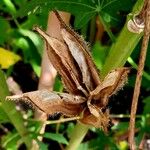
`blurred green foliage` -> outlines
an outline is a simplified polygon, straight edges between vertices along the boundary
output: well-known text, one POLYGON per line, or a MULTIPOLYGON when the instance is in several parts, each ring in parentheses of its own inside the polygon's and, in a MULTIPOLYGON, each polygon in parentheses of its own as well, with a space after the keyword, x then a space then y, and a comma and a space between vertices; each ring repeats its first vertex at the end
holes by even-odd
MULTIPOLYGON (((113 45, 118 43, 118 37, 124 29, 123 26, 125 22, 126 15, 130 13, 134 5, 137 1, 133 0, 60 0, 0 0, 0 47, 6 49, 7 51, 20 56, 24 64, 29 64, 32 68, 37 76, 39 77, 41 68, 40 66, 43 49, 43 41, 37 34, 32 31, 34 25, 42 26, 42 28, 46 29, 48 14, 49 11, 55 9, 61 10, 69 12, 74 16, 73 25, 85 38, 91 42, 92 52, 93 58, 99 70, 105 69, 107 59, 109 58, 113 45), (95 40, 96 28, 95 23, 97 14, 105 29, 103 37, 101 40, 95 40)), ((95 129, 91 128, 87 136, 78 149, 83 150, 89 149, 92 150, 106 149, 123 150, 128 150, 127 138, 120 139, 122 136, 127 134, 128 129, 129 113, 130 109, 127 107, 127 111, 122 113, 122 118, 119 118, 119 113, 117 119, 113 119, 114 123, 110 130, 109 134, 105 134, 99 129, 95 129)), ((44 138, 43 142, 38 141, 37 136, 40 136, 39 132, 41 127, 41 123, 32 119, 32 113, 27 112, 28 118, 29 119, 24 122, 21 116, 20 127, 24 127, 26 121, 27 125, 25 129, 30 134, 30 138, 37 140, 41 150, 54 149, 54 146, 60 149, 59 144, 67 145, 72 131, 74 128, 74 122, 61 124, 62 125, 48 125, 46 132, 42 135, 44 138), (54 132, 59 128, 59 133, 54 132)), ((4 75, 0 75, 0 115, 0 132, 2 137, 0 141, 0 148, 15 150, 22 145, 24 141, 28 147, 28 143, 25 139, 19 138, 23 136, 18 127, 14 125, 15 123, 15 115, 13 122, 10 118, 9 113, 5 111, 9 108, 3 104, 6 94, 3 95, 3 90, 8 90, 8 88, 4 87, 5 83, 4 75), (11 124, 13 125, 10 130, 8 127, 11 124)), ((139 146, 144 134, 149 135, 150 117, 150 113, 149 109, 150 105, 150 80, 149 76, 150 68, 149 62, 150 56, 150 52, 148 49, 147 60, 145 66, 145 75, 142 82, 141 93, 136 125, 138 129, 136 136, 136 141, 139 146)), ((132 65, 136 70, 138 60, 140 47, 141 43, 139 42, 140 36, 138 40, 131 49, 132 53, 129 60, 126 64, 127 66, 132 65)), ((123 47, 128 48, 129 40, 132 40, 133 36, 125 33, 126 37, 121 36, 120 45, 116 48, 121 48, 123 47)), ((129 77, 129 82, 126 89, 134 87, 135 73, 131 73, 129 77)), ((14 61, 5 69, 5 75, 10 75, 13 71, 14 61), (9 74, 7 70, 11 70, 9 74)), ((55 90, 62 91, 62 85, 58 76, 56 79, 55 90)), ((111 58, 111 64, 107 64, 111 66, 114 61, 119 61, 118 52, 114 59, 111 58)), ((0 52, 0 59, 4 56, 6 60, 11 59, 0 52)), ((11 104, 10 108, 15 111, 15 105, 11 104)), ((122 99, 122 95, 120 96, 114 96, 118 99, 122 99)), ((131 101, 129 94, 127 97, 128 101, 131 101)), ((7 62, 0 62, 2 66, 7 62)), ((143 1, 141 0, 137 2, 141 3, 143 1)), ((139 6, 136 11, 140 10, 139 6)))

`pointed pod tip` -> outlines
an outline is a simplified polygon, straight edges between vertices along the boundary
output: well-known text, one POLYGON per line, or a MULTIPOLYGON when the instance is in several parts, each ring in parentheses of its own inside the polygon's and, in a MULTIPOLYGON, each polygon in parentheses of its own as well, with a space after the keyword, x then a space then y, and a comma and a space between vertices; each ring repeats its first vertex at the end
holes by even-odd
POLYGON ((43 30, 41 28, 36 25, 34 26, 33 27, 33 31, 40 32, 38 31, 43 30))
POLYGON ((41 35, 44 39, 47 39, 47 36, 50 37, 48 34, 39 27, 38 26, 34 26, 33 29, 35 31, 41 35))
POLYGON ((57 10, 53 10, 53 11, 57 18, 59 22, 61 27, 67 27, 67 25, 65 23, 57 10))
POLYGON ((22 93, 21 95, 8 96, 7 95, 5 99, 8 100, 15 101, 19 100, 23 98, 23 97, 22 93))
POLYGON ((123 68, 126 72, 127 74, 130 73, 130 72, 132 68, 133 67, 123 67, 123 68))

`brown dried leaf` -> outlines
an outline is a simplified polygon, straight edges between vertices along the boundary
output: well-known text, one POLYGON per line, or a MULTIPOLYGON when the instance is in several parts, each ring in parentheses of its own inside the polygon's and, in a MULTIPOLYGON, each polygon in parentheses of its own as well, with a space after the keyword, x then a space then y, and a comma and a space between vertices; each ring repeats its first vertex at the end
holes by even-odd
POLYGON ((65 24, 59 15, 57 11, 55 11, 55 13, 57 17, 60 22, 61 28, 61 33, 64 40, 68 46, 71 53, 78 65, 80 69, 82 74, 83 82, 88 90, 91 91, 95 89, 100 83, 99 75, 94 63, 93 62, 89 52, 89 48, 88 48, 86 43, 85 42, 81 37, 65 24))
POLYGON ((95 90, 91 92, 89 98, 87 102, 87 105, 91 113, 92 114, 96 117, 98 117, 102 114, 98 113, 100 112, 100 108, 104 108, 108 104, 108 100, 111 95, 116 93, 118 90, 122 88, 127 80, 127 76, 129 72, 129 68, 119 68, 110 72, 105 78, 102 82, 95 90))
POLYGON ((107 104, 107 102, 100 99, 106 98, 104 97, 108 97, 108 98, 122 88, 127 81, 127 77, 130 70, 131 69, 127 68, 123 67, 124 68, 119 68, 112 71, 106 76, 102 82, 95 90, 90 93, 90 94, 94 100, 100 100, 103 105, 106 106, 107 104))
POLYGON ((80 114, 80 113, 83 109, 85 104, 83 103, 87 100, 86 99, 80 96, 76 96, 65 93, 51 92, 47 90, 41 90, 37 91, 29 92, 19 95, 11 96, 7 96, 6 99, 9 100, 22 100, 28 103, 28 101, 32 105, 37 107, 44 112, 51 115, 57 112, 59 112, 67 116, 76 116, 80 114))
POLYGON ((88 109, 86 109, 83 114, 82 120, 81 118, 80 121, 85 124, 91 125, 97 128, 101 128, 105 131, 107 131, 107 128, 109 124, 110 119, 109 118, 109 110, 107 109, 104 113, 100 111, 100 116, 98 117, 94 117, 96 116, 92 115, 88 109))
POLYGON ((75 62, 66 44, 56 39, 51 37, 39 28, 37 27, 33 28, 46 40, 47 50, 49 58, 53 65, 59 73, 61 75, 63 82, 64 83, 66 88, 68 91, 69 92, 73 94, 77 94, 81 93, 78 91, 82 91, 87 97, 87 91, 82 87, 82 83, 80 74, 81 74, 79 69, 78 68, 75 64, 75 62))

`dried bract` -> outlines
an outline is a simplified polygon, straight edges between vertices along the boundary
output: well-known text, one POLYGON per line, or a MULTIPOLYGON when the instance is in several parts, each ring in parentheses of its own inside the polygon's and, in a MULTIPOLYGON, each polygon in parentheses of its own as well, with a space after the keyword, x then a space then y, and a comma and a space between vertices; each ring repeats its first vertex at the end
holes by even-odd
POLYGON ((137 15, 134 15, 136 16, 132 16, 134 17, 128 21, 127 26, 127 27, 130 32, 140 34, 142 31, 143 33, 144 27, 144 20, 137 15))

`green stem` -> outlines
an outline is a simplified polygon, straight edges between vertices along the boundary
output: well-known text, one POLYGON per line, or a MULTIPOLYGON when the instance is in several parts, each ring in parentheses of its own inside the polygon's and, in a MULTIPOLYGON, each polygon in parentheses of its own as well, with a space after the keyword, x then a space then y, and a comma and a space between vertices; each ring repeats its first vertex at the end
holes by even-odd
MULTIPOLYGON (((104 78, 112 69, 123 66, 125 63, 127 59, 130 55, 139 41, 142 35, 140 34, 134 34, 129 32, 127 28, 127 23, 126 23, 121 32, 119 36, 116 40, 115 42, 110 49, 109 55, 108 56, 106 60, 103 68, 101 74, 102 78, 104 78)), ((78 123, 75 128, 72 134, 69 144, 66 149, 69 150, 76 150, 79 145, 86 134, 88 130, 89 127, 86 125, 80 124, 78 123)), ((134 10, 133 8, 133 13, 139 11, 142 6, 143 2, 143 0, 138 0, 135 5, 134 10)), ((128 22, 128 19, 127 20, 128 22)))
MULTIPOLYGON (((138 66, 130 56, 128 59, 128 61, 132 66, 133 68, 138 69, 138 66)), ((147 72, 143 71, 143 77, 144 77, 148 80, 150 80, 150 76, 147 72)))
MULTIPOLYGON (((122 119, 126 118, 130 118, 130 114, 123 114, 115 115, 117 114, 113 114, 109 116, 111 117, 109 118, 118 118, 122 119)), ((142 115, 136 115, 136 118, 142 118, 144 116, 142 115)), ((149 113, 147 116, 148 117, 150 117, 149 113)))
POLYGON ((69 144, 66 149, 67 150, 76 150, 77 149, 79 145, 82 141, 86 134, 89 128, 89 126, 87 126, 78 122, 76 125, 74 130, 73 131, 69 144))
POLYGON ((26 145, 29 150, 31 148, 31 144, 32 140, 30 137, 26 128, 24 125, 24 121, 20 113, 17 111, 14 103, 10 101, 6 101, 5 98, 5 97, 9 95, 9 93, 7 85, 5 81, 5 78, 3 73, 0 69, 0 100, 2 104, 1 106, 2 108, 5 112, 16 129, 20 135, 22 139, 26 145))
POLYGON ((109 71, 118 67, 120 67, 124 65, 127 59, 131 54, 135 47, 138 43, 142 35, 140 34, 136 34, 129 32, 126 26, 128 25, 126 23, 121 33, 118 38, 116 43, 114 43, 110 49, 110 52, 107 57, 101 73, 101 77, 103 78, 107 75, 109 71))
MULTIPOLYGON (((129 32, 129 30, 127 28, 127 23, 129 19, 127 17, 127 20, 120 34, 117 39, 117 40, 111 47, 108 55, 106 59, 105 63, 101 72, 101 77, 104 78, 111 70, 116 68, 121 67, 124 65, 128 58, 131 54, 138 43, 140 39, 142 36, 142 34, 137 34, 129 32)), ((138 0, 135 5, 133 9, 133 14, 137 13, 139 11, 143 4, 143 0, 138 0)))

